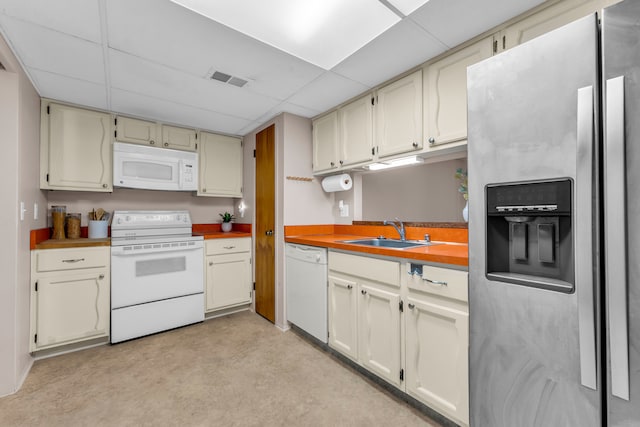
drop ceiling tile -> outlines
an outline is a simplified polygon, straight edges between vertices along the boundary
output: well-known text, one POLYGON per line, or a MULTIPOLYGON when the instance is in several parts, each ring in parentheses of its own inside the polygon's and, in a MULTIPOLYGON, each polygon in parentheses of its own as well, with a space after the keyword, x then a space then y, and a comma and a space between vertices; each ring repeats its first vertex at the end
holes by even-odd
POLYGON ((178 104, 162 99, 154 98, 135 93, 114 89, 111 92, 111 99, 112 111, 123 114, 185 126, 206 130, 234 135, 241 135, 240 130, 247 126, 250 122, 249 120, 186 105, 178 104))
POLYGON ((339 75, 332 72, 325 72, 324 74, 303 88, 287 100, 292 103, 301 106, 318 111, 325 111, 355 96, 367 91, 369 87, 339 75))
POLYGON ((101 42, 99 7, 98 0, 2 0, 0 7, 0 12, 7 15, 61 32, 65 33, 98 43, 101 42))
POLYGON ((257 94, 250 90, 252 82, 241 88, 225 83, 196 76, 117 51, 111 49, 109 53, 110 73, 112 87, 153 97, 177 103, 248 119, 254 119, 279 103, 276 99, 257 94))
POLYGON ((447 47, 409 19, 405 19, 380 36, 332 69, 336 73, 370 87, 375 86, 420 64, 445 51, 447 47))
POLYGON ((282 101, 322 74, 323 69, 301 60, 168 1, 144 0, 109 0, 107 4, 110 47, 125 52, 201 77, 216 70, 251 81, 253 91, 282 101), (141 24, 140 17, 148 15, 149 10, 153 10, 153 26, 147 23, 141 24))
POLYGON ((0 15, 0 24, 21 61, 25 66, 95 83, 105 84, 105 78, 102 47, 98 44, 32 24, 2 15, 0 15))
POLYGON ((454 47, 544 2, 544 0, 431 0, 410 15, 411 19, 449 47, 454 47))
POLYGON ((61 75, 33 69, 27 69, 28 73, 33 79, 39 91, 40 96, 52 99, 104 110, 108 110, 107 93, 105 86, 99 84, 71 78, 61 75))

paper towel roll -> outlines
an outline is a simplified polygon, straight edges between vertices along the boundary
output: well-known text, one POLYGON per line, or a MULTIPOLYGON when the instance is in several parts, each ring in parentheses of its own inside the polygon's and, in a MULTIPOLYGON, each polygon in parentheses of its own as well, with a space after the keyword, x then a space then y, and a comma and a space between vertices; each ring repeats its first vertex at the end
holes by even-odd
POLYGON ((351 189, 352 185, 352 180, 349 174, 341 174, 327 177, 322 180, 322 186, 324 191, 327 192, 345 191, 351 189))

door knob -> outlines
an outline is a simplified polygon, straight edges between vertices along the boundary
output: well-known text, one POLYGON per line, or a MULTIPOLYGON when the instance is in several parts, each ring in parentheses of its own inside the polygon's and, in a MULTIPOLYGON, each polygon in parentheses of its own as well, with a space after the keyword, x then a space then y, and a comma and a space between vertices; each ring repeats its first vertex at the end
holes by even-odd
POLYGON ((264 233, 268 236, 272 236, 273 234, 273 230, 268 230, 264 233))

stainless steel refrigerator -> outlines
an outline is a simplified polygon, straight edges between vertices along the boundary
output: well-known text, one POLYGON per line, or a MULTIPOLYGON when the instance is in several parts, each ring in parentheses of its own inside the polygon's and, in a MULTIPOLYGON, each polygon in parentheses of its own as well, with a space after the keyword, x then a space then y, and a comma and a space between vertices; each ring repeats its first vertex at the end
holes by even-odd
POLYGON ((640 44, 640 0, 627 0, 468 68, 469 265, 470 355, 470 421, 472 426, 640 426, 640 196, 640 44))

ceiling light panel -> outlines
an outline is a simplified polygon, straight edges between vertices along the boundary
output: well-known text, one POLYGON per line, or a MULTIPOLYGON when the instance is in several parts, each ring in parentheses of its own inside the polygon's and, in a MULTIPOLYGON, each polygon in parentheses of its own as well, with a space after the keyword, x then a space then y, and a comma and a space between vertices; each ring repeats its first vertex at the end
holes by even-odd
POLYGON ((399 17, 378 1, 366 0, 308 0, 304 1, 274 0, 267 2, 260 0, 238 0, 230 2, 203 0, 170 0, 195 12, 327 70, 331 68, 399 21, 399 17))
POLYGON ((429 0, 384 0, 393 5, 397 9, 403 14, 407 16, 413 12, 426 3, 429 0))

